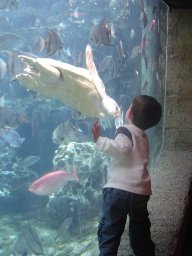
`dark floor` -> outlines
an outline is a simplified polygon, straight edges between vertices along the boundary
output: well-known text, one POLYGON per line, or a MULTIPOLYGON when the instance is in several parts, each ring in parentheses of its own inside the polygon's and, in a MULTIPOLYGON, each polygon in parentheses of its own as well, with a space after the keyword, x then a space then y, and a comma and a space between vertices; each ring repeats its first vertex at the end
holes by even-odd
POLYGON ((183 249, 181 256, 192 256, 192 190, 191 188, 190 198, 191 196, 190 200, 189 211, 189 219, 187 225, 186 237, 185 238, 183 249))

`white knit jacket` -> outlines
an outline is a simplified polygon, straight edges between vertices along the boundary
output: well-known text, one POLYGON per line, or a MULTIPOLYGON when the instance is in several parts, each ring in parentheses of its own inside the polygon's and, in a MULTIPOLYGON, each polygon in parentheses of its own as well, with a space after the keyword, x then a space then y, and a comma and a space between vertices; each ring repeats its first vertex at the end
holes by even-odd
POLYGON ((127 130, 124 128, 127 128, 131 134, 131 138, 127 136, 125 132, 118 133, 114 140, 104 137, 100 136, 96 144, 97 149, 111 156, 111 162, 108 168, 108 177, 107 182, 104 187, 108 187, 120 189, 138 194, 149 195, 152 193, 151 188, 151 180, 148 171, 147 167, 149 159, 149 145, 147 136, 145 132, 134 125, 123 125, 124 129, 117 128, 121 130, 127 130))

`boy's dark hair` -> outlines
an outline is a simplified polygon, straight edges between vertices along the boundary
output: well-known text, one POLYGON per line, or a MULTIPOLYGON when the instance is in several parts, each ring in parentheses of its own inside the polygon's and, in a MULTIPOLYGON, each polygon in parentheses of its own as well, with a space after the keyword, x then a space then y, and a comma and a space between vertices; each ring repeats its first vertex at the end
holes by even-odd
POLYGON ((140 128, 140 129, 145 130, 156 125, 160 120, 162 112, 162 108, 159 102, 154 98, 150 96, 146 95, 141 95, 134 98, 133 101, 131 109, 133 114, 133 118, 132 120, 133 124, 140 128))

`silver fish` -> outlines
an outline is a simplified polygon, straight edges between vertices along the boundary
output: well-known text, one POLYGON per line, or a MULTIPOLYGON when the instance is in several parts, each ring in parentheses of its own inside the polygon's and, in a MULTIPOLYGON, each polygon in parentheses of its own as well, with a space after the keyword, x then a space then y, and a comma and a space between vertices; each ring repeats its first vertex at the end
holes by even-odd
POLYGON ((67 144, 72 141, 74 141, 79 142, 80 140, 78 136, 79 135, 80 135, 79 131, 75 129, 69 121, 67 121, 57 126, 53 132, 52 138, 53 142, 59 145, 62 144, 67 144))
POLYGON ((3 61, 0 57, 0 79, 3 79, 7 72, 7 65, 4 60, 3 61))
POLYGON ((40 157, 38 156, 29 156, 27 157, 22 160, 20 160, 18 164, 20 167, 25 169, 32 166, 37 163, 40 159, 40 157))
POLYGON ((14 148, 16 148, 20 147, 23 142, 24 142, 25 138, 23 138, 19 135, 18 131, 17 133, 14 129, 10 129, 6 130, 1 130, 0 133, 0 139, 1 139, 5 142, 10 146, 14 148))

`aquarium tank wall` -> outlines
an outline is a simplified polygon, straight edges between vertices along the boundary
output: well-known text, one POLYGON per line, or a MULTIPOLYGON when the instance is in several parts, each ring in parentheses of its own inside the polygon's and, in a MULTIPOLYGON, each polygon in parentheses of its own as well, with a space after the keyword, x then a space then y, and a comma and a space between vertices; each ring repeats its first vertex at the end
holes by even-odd
MULTIPOLYGON (((115 112, 118 110, 122 119, 134 97, 141 94, 151 95, 161 103, 164 112, 165 105, 167 30, 167 19, 168 7, 163 1, 133 0, 70 0, 44 1, 17 0, 13 1, 0 1, 0 88, 1 96, 0 119, 0 163, 1 167, 0 192, 1 238, 0 255, 24 255, 25 251, 29 254, 54 256, 67 255, 73 256, 98 255, 96 232, 101 210, 101 190, 106 181, 109 158, 104 154, 97 151, 92 140, 91 128, 94 121, 99 120, 103 136, 113 137, 116 129, 115 112), (35 180, 54 172, 51 184, 46 188, 38 190, 35 180), (31 249, 27 241, 31 241, 33 245, 31 249), (53 180, 57 174, 57 182, 53 180), (106 99, 105 106, 102 99, 106 99)), ((147 131, 151 147, 151 170, 156 164, 163 144, 164 114, 158 126, 147 131)), ((49 180, 50 176, 45 177, 49 180)))

